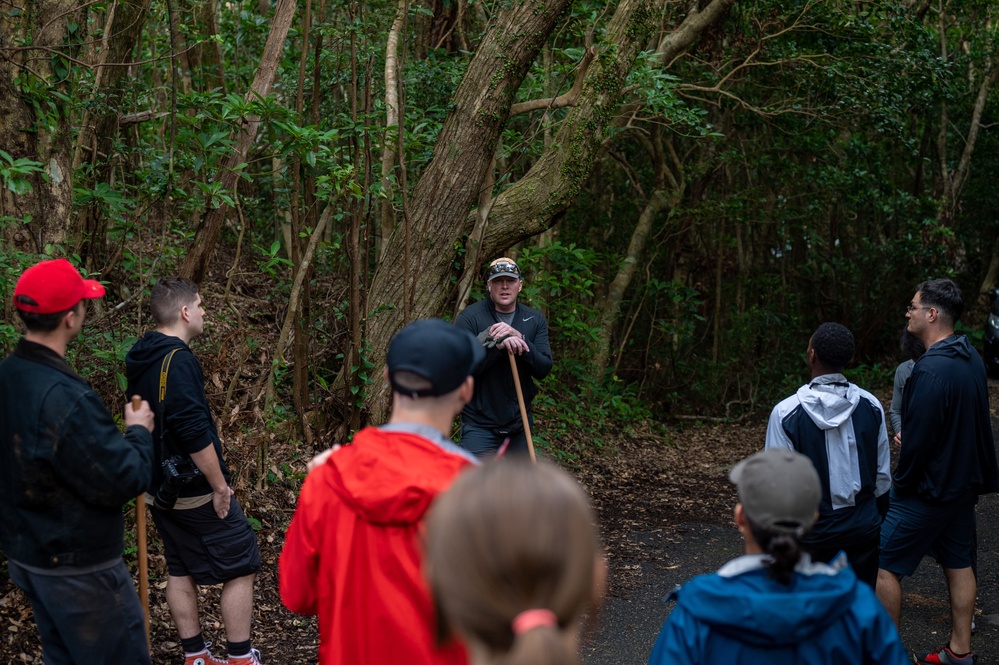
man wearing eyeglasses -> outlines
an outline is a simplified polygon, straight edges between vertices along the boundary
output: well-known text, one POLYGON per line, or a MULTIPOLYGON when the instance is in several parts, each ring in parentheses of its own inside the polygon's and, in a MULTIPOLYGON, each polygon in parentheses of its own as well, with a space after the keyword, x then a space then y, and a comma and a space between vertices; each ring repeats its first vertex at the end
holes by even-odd
POLYGON ((972 539, 978 495, 999 491, 999 477, 990 420, 985 365, 965 336, 955 334, 954 327, 963 310, 962 292, 951 279, 939 279, 921 283, 907 309, 907 329, 925 345, 927 351, 915 364, 902 393, 902 446, 890 493, 890 507, 881 529, 881 552, 876 594, 898 624, 901 608, 901 579, 914 573, 925 553, 935 557, 944 570, 949 591, 952 621, 949 641, 938 650, 917 659, 919 663, 972 665, 971 628, 977 585, 971 563, 972 539))
POLYGON ((514 384, 513 371, 507 356, 514 355, 529 422, 533 422, 531 404, 537 392, 536 380, 543 379, 551 370, 553 363, 549 342, 547 322, 542 312, 517 302, 524 283, 518 266, 511 258, 503 257, 492 261, 487 272, 487 298, 464 309, 457 318, 454 324, 477 336, 486 345, 486 358, 476 375, 474 396, 462 411, 461 445, 481 458, 494 455, 506 439, 510 439, 509 452, 527 452, 527 442, 514 384))

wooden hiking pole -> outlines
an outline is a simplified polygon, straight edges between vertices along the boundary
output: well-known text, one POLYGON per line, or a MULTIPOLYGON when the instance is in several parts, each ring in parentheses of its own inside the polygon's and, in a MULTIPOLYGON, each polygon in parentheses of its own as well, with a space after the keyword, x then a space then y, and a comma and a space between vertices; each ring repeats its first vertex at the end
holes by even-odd
MULTIPOLYGON (((143 608, 147 646, 151 651, 150 626, 150 617, 148 583, 147 534, 146 521, 145 492, 137 496, 135 505, 136 515, 139 580, 139 594, 143 608)), ((138 411, 141 406, 141 397, 134 394, 131 400, 132 411, 138 411)))
POLYGON ((536 458, 526 406, 519 377, 519 372, 516 363, 516 359, 513 352, 509 350, 508 355, 510 362, 515 388, 530 456, 532 462, 536 462, 536 458))

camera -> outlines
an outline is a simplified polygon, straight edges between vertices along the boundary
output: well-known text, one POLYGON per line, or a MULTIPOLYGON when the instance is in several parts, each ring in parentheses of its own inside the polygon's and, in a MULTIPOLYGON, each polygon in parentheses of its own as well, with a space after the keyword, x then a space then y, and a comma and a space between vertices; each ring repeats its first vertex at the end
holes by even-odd
POLYGON ((162 461, 163 479, 154 497, 154 506, 164 510, 170 510, 174 508, 180 492, 182 488, 188 485, 203 474, 189 457, 174 455, 162 461))

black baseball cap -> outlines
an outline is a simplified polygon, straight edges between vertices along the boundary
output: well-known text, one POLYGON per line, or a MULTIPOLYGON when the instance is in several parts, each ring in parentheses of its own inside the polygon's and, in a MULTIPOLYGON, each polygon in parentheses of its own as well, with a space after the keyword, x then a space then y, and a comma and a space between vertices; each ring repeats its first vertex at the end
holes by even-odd
POLYGON ((467 377, 473 375, 485 357, 485 351, 481 343, 470 333, 440 319, 420 319, 402 328, 391 340, 386 357, 389 381, 394 391, 414 398, 445 395, 459 388, 467 377), (401 371, 409 372, 429 382, 430 387, 416 390, 400 385, 394 376, 401 371))

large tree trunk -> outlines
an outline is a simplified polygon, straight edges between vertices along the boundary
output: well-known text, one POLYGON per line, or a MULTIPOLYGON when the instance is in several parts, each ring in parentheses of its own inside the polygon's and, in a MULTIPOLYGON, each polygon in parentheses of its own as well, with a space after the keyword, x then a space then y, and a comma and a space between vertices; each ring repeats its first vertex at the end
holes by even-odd
POLYGON ((16 159, 27 159, 42 164, 45 174, 35 173, 30 176, 32 191, 16 194, 0 187, 0 217, 15 218, 21 222, 4 222, 1 226, 4 240, 9 248, 30 253, 41 253, 47 245, 63 242, 70 221, 72 197, 71 143, 67 115, 63 103, 51 93, 71 95, 66 78, 72 75, 59 70, 74 66, 59 54, 68 52, 66 28, 78 3, 74 0, 7 0, 0 12, 0 48, 5 49, 4 57, 0 59, 0 148, 16 159))
POLYGON ((410 203, 411 235, 398 227, 391 237, 371 284, 368 305, 375 310, 367 320, 366 331, 376 387, 368 400, 373 419, 382 421, 387 405, 387 386, 380 379, 389 338, 403 325, 404 294, 411 288, 413 318, 441 315, 453 293, 452 275, 455 243, 471 230, 468 214, 478 200, 478 189, 492 161, 494 151, 516 93, 528 70, 570 0, 517 1, 505 5, 484 37, 455 94, 454 105, 437 140, 434 156, 416 187, 410 203), (406 264, 407 249, 415 257, 411 265, 406 264), (415 246, 407 248, 407 237, 417 238, 415 246))
MULTIPOLYGON (((516 243, 541 232, 554 225, 573 201, 592 171, 594 160, 606 136, 606 130, 619 109, 619 99, 628 75, 638 55, 645 49, 661 23, 667 7, 672 4, 667 0, 621 0, 608 26, 603 42, 597 44, 598 57, 588 70, 581 96, 561 126, 552 145, 523 178, 496 198, 490 210, 488 226, 483 236, 480 251, 482 256, 496 255, 516 243)), ((691 44, 705 29, 723 16, 725 11, 736 0, 713 0, 703 9, 698 10, 696 1, 680 25, 660 41, 659 51, 665 64, 691 44)))
MULTIPOLYGON (((281 54, 296 8, 296 0, 278 0, 270 31, 256 76, 246 97, 247 102, 266 97, 269 93, 275 77, 281 54)), ((191 247, 181 267, 180 274, 200 284, 206 274, 214 247, 229 210, 229 205, 223 204, 214 209, 207 205, 191 247)), ((260 122, 258 118, 245 118, 236 137, 236 148, 220 167, 218 177, 224 192, 232 191, 238 181, 237 167, 245 163, 251 146, 256 137, 260 122)))

